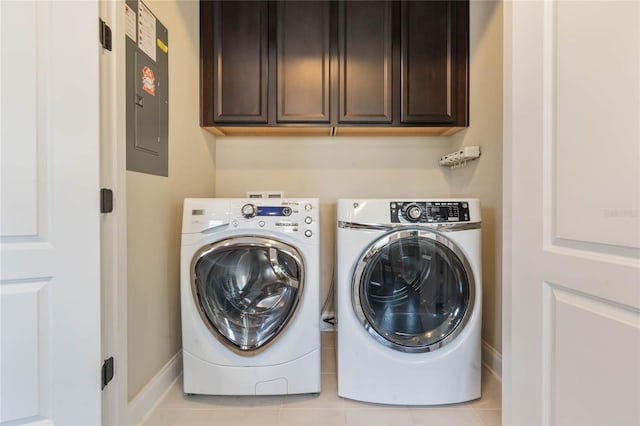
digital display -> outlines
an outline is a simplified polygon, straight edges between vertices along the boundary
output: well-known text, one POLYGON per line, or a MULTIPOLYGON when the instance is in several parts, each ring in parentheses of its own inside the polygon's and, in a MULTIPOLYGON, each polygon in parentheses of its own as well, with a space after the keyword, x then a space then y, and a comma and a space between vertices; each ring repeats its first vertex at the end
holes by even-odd
POLYGON ((434 220, 438 220, 445 219, 449 221, 457 221, 459 218, 459 210, 457 206, 447 206, 433 207, 429 206, 431 207, 427 207, 427 216, 434 219, 434 220))
POLYGON ((270 206, 257 206, 257 216, 287 216, 291 215, 291 207, 284 207, 278 206, 274 207, 270 206))

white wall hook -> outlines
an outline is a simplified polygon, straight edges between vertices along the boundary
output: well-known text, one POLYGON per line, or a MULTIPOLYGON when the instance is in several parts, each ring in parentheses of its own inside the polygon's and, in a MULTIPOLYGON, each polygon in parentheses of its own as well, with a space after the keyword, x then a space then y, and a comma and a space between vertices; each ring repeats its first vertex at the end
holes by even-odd
POLYGON ((468 161, 478 158, 481 154, 479 146, 469 146, 471 147, 466 147, 461 150, 448 154, 440 158, 439 162, 441 166, 447 166, 451 168, 461 168, 466 167, 468 161))

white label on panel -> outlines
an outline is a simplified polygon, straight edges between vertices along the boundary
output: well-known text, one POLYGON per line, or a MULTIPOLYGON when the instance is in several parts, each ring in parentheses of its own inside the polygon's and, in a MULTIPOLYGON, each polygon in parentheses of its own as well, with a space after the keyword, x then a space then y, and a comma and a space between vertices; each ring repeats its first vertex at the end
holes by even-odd
POLYGON ((138 3, 138 47, 154 61, 156 61, 156 18, 146 6, 140 0, 138 3))
POLYGON ((125 32, 128 37, 136 43, 137 38, 136 34, 137 26, 137 17, 135 11, 125 4, 125 32))

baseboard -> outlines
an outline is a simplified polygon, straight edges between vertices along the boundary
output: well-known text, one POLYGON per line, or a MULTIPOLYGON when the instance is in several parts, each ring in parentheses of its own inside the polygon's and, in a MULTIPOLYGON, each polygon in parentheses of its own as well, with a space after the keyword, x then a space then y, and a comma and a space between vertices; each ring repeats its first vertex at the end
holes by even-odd
POLYGON ((182 350, 179 350, 168 362, 144 387, 128 404, 128 424, 131 426, 139 425, 160 401, 175 381, 182 374, 182 350))
POLYGON ((482 362, 488 369, 492 371, 501 382, 502 380, 502 355, 498 351, 485 341, 483 339, 482 344, 482 362))

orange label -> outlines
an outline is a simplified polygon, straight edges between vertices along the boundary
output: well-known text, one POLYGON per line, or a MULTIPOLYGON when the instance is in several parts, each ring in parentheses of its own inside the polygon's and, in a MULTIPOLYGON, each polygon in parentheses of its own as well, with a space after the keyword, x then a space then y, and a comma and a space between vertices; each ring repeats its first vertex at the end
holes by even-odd
POLYGON ((150 95, 155 96, 155 77, 153 71, 149 67, 145 66, 142 70, 142 86, 143 90, 150 94, 150 95))

